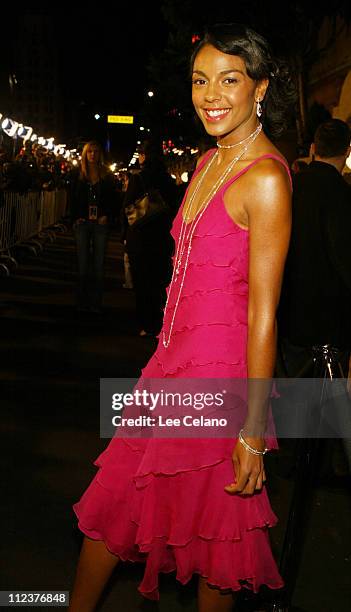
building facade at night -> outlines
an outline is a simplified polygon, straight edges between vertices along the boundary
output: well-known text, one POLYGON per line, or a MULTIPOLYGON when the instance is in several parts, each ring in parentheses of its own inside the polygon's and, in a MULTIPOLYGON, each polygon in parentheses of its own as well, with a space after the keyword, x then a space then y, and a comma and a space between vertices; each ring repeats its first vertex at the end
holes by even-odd
POLYGON ((335 25, 335 32, 333 32, 334 25, 332 21, 327 18, 323 24, 319 36, 319 48, 326 48, 318 60, 310 67, 307 88, 307 103, 310 108, 314 102, 321 105, 334 117, 346 121, 351 115, 351 27, 338 18, 335 25))
POLYGON ((32 126, 37 132, 56 137, 60 135, 62 124, 62 101, 60 93, 58 62, 58 47, 55 43, 57 34, 55 30, 52 16, 44 14, 34 14, 24 13, 18 21, 14 30, 16 34, 11 41, 9 73, 8 78, 7 112, 18 121, 32 126))

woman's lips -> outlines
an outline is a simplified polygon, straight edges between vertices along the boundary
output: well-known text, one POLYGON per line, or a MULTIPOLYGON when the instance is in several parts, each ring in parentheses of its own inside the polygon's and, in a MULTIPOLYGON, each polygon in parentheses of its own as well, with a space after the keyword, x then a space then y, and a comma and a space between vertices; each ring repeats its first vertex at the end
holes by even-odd
POLYGON ((218 122, 222 120, 227 116, 230 111, 230 109, 203 109, 204 114, 207 121, 212 122, 218 122))

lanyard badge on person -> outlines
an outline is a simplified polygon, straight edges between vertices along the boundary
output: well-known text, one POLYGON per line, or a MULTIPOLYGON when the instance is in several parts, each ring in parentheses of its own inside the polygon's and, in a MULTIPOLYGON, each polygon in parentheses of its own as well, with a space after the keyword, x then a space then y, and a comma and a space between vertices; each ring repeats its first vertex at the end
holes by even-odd
POLYGON ((89 187, 89 198, 88 215, 89 221, 97 221, 98 215, 98 209, 96 201, 96 195, 91 185, 89 187))

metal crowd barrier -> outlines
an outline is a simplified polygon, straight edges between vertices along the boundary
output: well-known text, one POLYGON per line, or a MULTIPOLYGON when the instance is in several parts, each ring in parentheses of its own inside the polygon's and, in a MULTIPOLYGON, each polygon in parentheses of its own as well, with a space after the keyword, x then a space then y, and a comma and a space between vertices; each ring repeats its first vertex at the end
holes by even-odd
POLYGON ((59 222, 65 217, 67 202, 67 194, 65 190, 56 190, 58 191, 29 192, 23 195, 10 192, 1 192, 0 199, 0 267, 8 276, 10 272, 10 263, 18 266, 13 250, 17 247, 29 248, 35 254, 44 248, 40 239, 45 238, 53 240, 55 235, 55 230, 65 231, 65 225, 59 222))

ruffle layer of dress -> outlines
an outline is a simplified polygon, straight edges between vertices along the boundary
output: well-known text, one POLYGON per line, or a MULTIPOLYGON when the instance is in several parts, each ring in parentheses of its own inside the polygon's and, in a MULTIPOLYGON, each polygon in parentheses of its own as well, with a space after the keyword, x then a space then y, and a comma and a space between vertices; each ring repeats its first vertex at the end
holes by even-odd
MULTIPOLYGON (((124 450, 135 453, 139 456, 137 471, 133 472, 134 478, 138 480, 140 487, 142 482, 146 483, 150 476, 170 476, 195 470, 201 470, 217 464, 225 460, 231 460, 235 439, 195 439, 155 438, 151 439, 135 438, 122 439, 115 436, 103 453, 97 459, 97 466, 104 460, 106 469, 102 472, 100 480, 105 487, 113 489, 116 476, 116 471, 125 460, 122 456, 124 450), (111 465, 113 469, 109 470, 111 465)), ((127 457, 126 470, 129 466, 127 457)))
POLYGON ((148 363, 142 371, 143 377, 150 377, 161 378, 166 377, 170 379, 177 378, 230 378, 234 376, 238 378, 244 378, 247 374, 247 367, 246 363, 240 364, 233 364, 225 363, 221 361, 217 362, 197 363, 191 360, 186 363, 184 363, 171 373, 169 372, 165 375, 165 369, 155 354, 151 362, 148 363))
MULTIPOLYGON (((149 442, 141 441, 138 450, 131 448, 127 442, 114 439, 111 444, 94 462, 100 469, 81 499, 74 507, 79 520, 79 527, 88 537, 104 541, 109 550, 125 560, 146 562, 144 577, 139 589, 142 594, 151 599, 158 599, 158 576, 160 572, 177 571, 177 580, 186 584, 195 572, 206 577, 210 583, 222 589, 230 588, 236 590, 246 587, 256 592, 263 583, 271 588, 280 588, 282 583, 270 550, 267 528, 276 524, 276 518, 272 510, 265 490, 248 498, 228 495, 222 488, 233 481, 233 469, 230 457, 226 456, 220 461, 185 471, 164 473, 167 445, 155 444, 153 451, 149 448, 149 442), (158 462, 162 471, 154 473, 158 462)), ((190 449, 187 441, 187 451, 197 451, 196 446, 190 449)))
MULTIPOLYGON (((213 274, 222 273, 216 268, 228 268, 228 273, 232 272, 231 280, 236 283, 242 281, 247 288, 247 270, 248 238, 239 234, 234 233, 224 237, 219 237, 207 234, 203 236, 200 241, 198 236, 194 236, 192 241, 191 250, 188 261, 188 268, 189 276, 203 274, 203 269, 197 270, 198 267, 209 266, 209 274, 214 267, 213 274), (194 269, 189 271, 189 267, 194 267, 194 269)), ((196 289, 201 287, 201 277, 199 276, 194 280, 199 281, 200 286, 198 287, 196 282, 196 289)), ((223 279, 216 277, 214 286, 219 286, 218 282, 223 279)))
MULTIPOLYGON (((192 247, 190 255, 190 261, 199 264, 207 264, 217 266, 234 266, 236 262, 240 262, 241 266, 247 252, 248 246, 248 238, 247 233, 237 232, 236 230, 229 233, 223 232, 222 235, 211 233, 206 228, 204 223, 202 227, 202 232, 194 234, 192 242, 192 247)), ((243 271, 245 271, 245 265, 243 271)))
MULTIPOLYGON (((223 200, 219 198, 213 200, 203 216, 193 235, 192 242, 184 288, 184 295, 188 289, 206 290, 218 287, 225 291, 234 290, 238 293, 247 293, 248 251, 249 246, 248 233, 244 231, 233 223, 227 213, 223 214, 223 200), (206 271, 196 268, 204 266, 209 267, 206 271), (223 273, 219 268, 224 268, 223 273)), ((173 236, 177 243, 180 231, 182 214, 180 210, 172 229, 173 236)), ((186 239, 185 244, 187 249, 188 243, 186 239)))
MULTIPOLYGON (((247 296, 234 293, 211 291, 196 291, 191 295, 189 294, 179 301, 178 308, 181 308, 181 317, 176 315, 173 328, 173 333, 187 329, 191 329, 200 325, 231 325, 235 326, 239 324, 247 326, 247 296), (210 311, 211 317, 208 316, 210 311)), ((171 303, 168 307, 164 322, 165 329, 168 323, 172 318, 175 306, 171 303)))
MULTIPOLYGON (((245 325, 215 324, 202 324, 194 325, 190 322, 173 331, 168 348, 163 347, 163 334, 161 333, 155 357, 162 370, 164 376, 183 373, 185 377, 191 375, 187 371, 189 366, 200 365, 209 365, 209 371, 206 377, 220 377, 220 372, 216 373, 215 364, 227 364, 232 366, 230 376, 239 378, 244 369, 243 375, 246 376, 246 356, 245 349, 247 337, 247 329, 245 325)), ((152 377, 152 366, 149 367, 144 375, 152 377)), ((167 338, 168 330, 166 323, 164 329, 167 338)))

